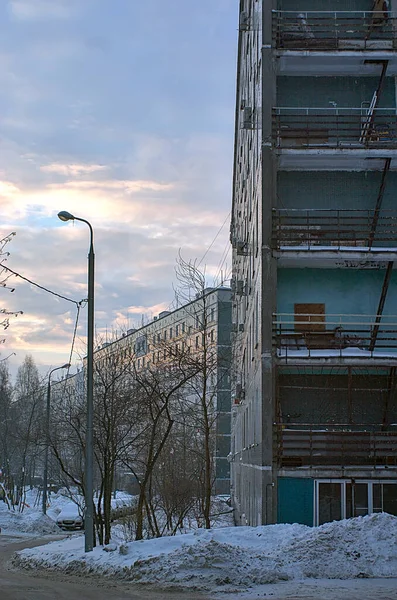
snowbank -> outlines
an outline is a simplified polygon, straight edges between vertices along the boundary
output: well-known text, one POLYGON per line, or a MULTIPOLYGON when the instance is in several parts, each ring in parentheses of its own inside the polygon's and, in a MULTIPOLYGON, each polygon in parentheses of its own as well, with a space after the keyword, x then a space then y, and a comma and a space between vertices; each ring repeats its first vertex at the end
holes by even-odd
POLYGON ((12 533, 20 533, 36 535, 44 535, 60 533, 60 529, 59 528, 50 517, 34 512, 33 514, 26 512, 20 513, 8 510, 7 506, 1 503, 0 508, 0 526, 3 532, 12 533))
POLYGON ((235 527, 207 530, 198 530, 193 533, 172 537, 120 544, 111 552, 106 552, 100 547, 86 555, 82 537, 77 537, 20 552, 15 559, 15 564, 28 568, 42 567, 81 574, 94 573, 149 584, 159 584, 163 587, 188 587, 205 591, 217 589, 239 589, 261 584, 305 578, 336 579, 395 577, 397 572, 397 517, 382 513, 348 520, 329 523, 313 529, 302 525, 278 525, 259 527, 235 527))

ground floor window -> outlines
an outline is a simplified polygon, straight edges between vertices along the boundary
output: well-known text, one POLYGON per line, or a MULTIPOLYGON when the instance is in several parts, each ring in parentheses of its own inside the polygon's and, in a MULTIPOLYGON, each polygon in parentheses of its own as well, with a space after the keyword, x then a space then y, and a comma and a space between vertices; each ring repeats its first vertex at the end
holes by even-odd
POLYGON ((352 479, 344 480, 330 479, 326 480, 315 480, 314 495, 314 517, 315 525, 320 525, 324 523, 347 518, 360 516, 380 512, 386 512, 393 515, 397 515, 397 481, 385 481, 379 480, 375 481, 357 480, 352 479))

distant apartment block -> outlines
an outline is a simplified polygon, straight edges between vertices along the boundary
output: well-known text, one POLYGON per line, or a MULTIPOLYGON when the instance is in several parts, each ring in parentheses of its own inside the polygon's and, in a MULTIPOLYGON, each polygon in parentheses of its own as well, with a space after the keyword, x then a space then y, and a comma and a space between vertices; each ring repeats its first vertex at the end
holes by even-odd
MULTIPOLYGON (((215 445, 214 463, 215 467, 214 494, 230 494, 230 471, 228 457, 230 450, 230 426, 231 404, 230 370, 231 358, 231 289, 224 287, 206 289, 193 300, 175 310, 162 312, 147 324, 139 328, 129 329, 114 340, 102 343, 94 352, 95 369, 107 369, 109 356, 117 355, 126 361, 131 362, 137 371, 162 369, 164 365, 172 367, 178 357, 189 351, 192 356, 201 354, 204 345, 214 350, 207 382, 210 400, 215 417, 214 429, 215 445)), ((74 377, 81 388, 83 370, 74 377)), ((58 385, 60 390, 65 383, 61 381, 58 385)), ((182 390, 182 395, 189 392, 182 390)), ((68 389, 71 384, 68 379, 68 389)))

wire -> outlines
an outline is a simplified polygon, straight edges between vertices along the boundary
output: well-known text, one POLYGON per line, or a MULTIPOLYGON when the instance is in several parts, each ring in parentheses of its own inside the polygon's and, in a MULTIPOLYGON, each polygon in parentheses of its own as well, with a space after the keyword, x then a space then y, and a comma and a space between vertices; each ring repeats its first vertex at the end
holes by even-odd
MULTIPOLYGON (((69 359, 69 366, 70 364, 71 365, 74 349, 75 342, 77 331, 80 313, 81 306, 77 304, 77 310, 75 324, 74 328, 72 341, 69 359)), ((69 367, 67 371, 67 376, 69 373, 70 366, 69 367)))
MULTIPOLYGON (((214 277, 214 281, 215 285, 218 279, 218 278, 221 274, 224 265, 228 257, 231 250, 231 248, 229 240, 227 240, 218 268, 216 275, 214 277)), ((222 281, 220 281, 220 285, 222 285, 222 281)))
POLYGON ((231 214, 231 212, 229 211, 222 225, 215 236, 213 240, 207 249, 203 256, 199 262, 197 266, 201 266, 200 265, 203 261, 214 244, 216 240, 220 234, 222 230, 229 218, 231 214))
POLYGON ((86 301, 85 299, 78 301, 68 298, 60 294, 42 286, 35 282, 23 276, 2 264, 2 268, 10 272, 14 275, 20 278, 34 286, 44 291, 60 298, 67 301, 74 303, 78 307, 82 306, 86 301))

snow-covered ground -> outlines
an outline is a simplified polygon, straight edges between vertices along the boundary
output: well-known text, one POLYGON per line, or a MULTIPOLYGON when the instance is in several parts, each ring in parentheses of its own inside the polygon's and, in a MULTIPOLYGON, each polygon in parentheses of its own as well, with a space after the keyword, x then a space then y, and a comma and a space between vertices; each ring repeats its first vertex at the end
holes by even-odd
MULTIPOLYGON (((96 547, 92 553, 85 553, 83 536, 75 533, 64 540, 20 552, 15 561, 17 565, 29 568, 41 567, 77 574, 95 573, 123 580, 166 587, 202 590, 208 593, 227 592, 243 598, 265 597, 277 593, 277 597, 326 598, 359 598, 361 593, 368 598, 397 598, 397 580, 387 580, 397 577, 397 517, 383 513, 327 524, 314 528, 296 524, 258 527, 223 527, 210 530, 199 529, 187 534, 143 541, 126 543, 122 538, 120 529, 115 528, 112 544, 108 548, 96 547), (313 590, 313 596, 297 593, 303 588, 313 590), (375 589, 373 596, 362 590, 364 584, 367 591, 375 589), (280 585, 287 595, 280 596, 280 585), (383 595, 378 589, 386 589, 383 595), (391 589, 396 594, 388 595, 391 589)), ((0 503, 0 525, 5 533, 20 527, 22 531, 40 534, 51 525, 50 517, 40 516, 38 510, 31 510, 17 522, 0 503)))

